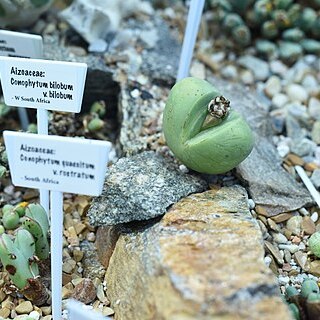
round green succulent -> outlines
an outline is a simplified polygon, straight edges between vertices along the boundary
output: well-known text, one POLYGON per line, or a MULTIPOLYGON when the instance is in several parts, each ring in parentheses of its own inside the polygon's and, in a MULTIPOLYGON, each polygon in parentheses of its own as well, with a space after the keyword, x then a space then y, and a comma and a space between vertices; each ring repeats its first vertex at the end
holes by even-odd
POLYGON ((315 232, 315 233, 311 235, 308 241, 309 248, 312 253, 316 256, 320 258, 320 232, 315 232))
POLYGON ((230 102, 225 98, 221 94, 216 88, 207 81, 191 77, 188 77, 176 83, 172 89, 168 98, 163 115, 163 130, 167 144, 176 157, 188 167, 196 171, 204 173, 224 173, 234 168, 248 156, 253 148, 254 142, 253 135, 249 126, 239 113, 230 108, 230 102))
POLYGON ((301 289, 301 293, 302 297, 307 298, 311 293, 315 293, 318 294, 319 292, 319 287, 316 281, 311 279, 306 279, 302 284, 301 289))

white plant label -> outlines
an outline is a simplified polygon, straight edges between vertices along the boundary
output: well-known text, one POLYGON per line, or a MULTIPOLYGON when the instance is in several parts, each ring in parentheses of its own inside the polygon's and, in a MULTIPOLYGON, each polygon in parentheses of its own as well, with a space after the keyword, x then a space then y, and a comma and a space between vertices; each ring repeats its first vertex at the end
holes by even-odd
POLYGON ((64 137, 5 131, 4 137, 12 180, 13 184, 18 186, 64 192, 97 196, 101 194, 102 190, 107 166, 108 156, 111 146, 110 142, 77 138, 64 137))
POLYGON ((0 30, 0 56, 14 57, 27 58, 39 58, 42 56, 43 48, 42 37, 38 35, 34 35, 4 30, 0 30))
POLYGON ((76 113, 80 112, 84 88, 87 69, 87 65, 83 63, 79 63, 17 58, 0 57, 0 73, 1 81, 5 103, 8 105, 20 107, 37 108, 59 111, 72 112, 76 113))

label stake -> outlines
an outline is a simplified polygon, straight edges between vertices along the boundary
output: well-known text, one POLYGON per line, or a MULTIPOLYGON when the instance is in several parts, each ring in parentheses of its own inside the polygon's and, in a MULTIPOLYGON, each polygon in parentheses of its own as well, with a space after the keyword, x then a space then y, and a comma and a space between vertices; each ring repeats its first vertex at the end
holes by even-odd
POLYGON ((189 9, 186 29, 184 37, 180 59, 178 72, 177 76, 177 80, 180 80, 188 76, 194 49, 195 44, 199 28, 201 18, 205 0, 191 0, 191 3, 189 9))

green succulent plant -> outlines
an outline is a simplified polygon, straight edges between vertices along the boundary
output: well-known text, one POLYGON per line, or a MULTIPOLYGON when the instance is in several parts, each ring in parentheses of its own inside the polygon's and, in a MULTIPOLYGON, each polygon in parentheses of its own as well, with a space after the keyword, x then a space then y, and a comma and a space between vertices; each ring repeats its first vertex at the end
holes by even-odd
POLYGON ((310 237, 308 241, 309 248, 312 253, 316 256, 320 258, 320 231, 313 233, 310 237))
POLYGON ((93 132, 101 130, 104 126, 104 121, 100 119, 100 118, 96 116, 97 117, 95 117, 89 121, 88 125, 87 126, 88 130, 91 132, 93 132))
POLYGON ((306 279, 302 284, 301 289, 301 293, 302 297, 307 298, 312 293, 318 294, 319 293, 319 289, 318 285, 316 281, 311 279, 306 279))
POLYGON ((13 207, 11 210, 7 210, 3 211, 2 223, 5 228, 6 229, 11 230, 17 228, 20 222, 20 218, 18 212, 15 211, 13 207))
POLYGON ((31 233, 34 238, 35 244, 35 250, 37 257, 41 260, 46 260, 49 256, 50 249, 47 236, 48 238, 49 223, 46 211, 44 209, 41 205, 37 204, 29 204, 25 210, 25 215, 22 223, 22 227, 31 233))
POLYGON ((105 102, 101 100, 102 101, 97 101, 92 104, 90 109, 90 113, 97 114, 100 118, 103 117, 106 113, 106 106, 105 102))
POLYGON ((0 237, 0 258, 5 270, 8 272, 10 278, 16 286, 20 289, 24 289, 28 286, 29 282, 28 281, 29 279, 38 277, 39 273, 38 267, 33 258, 35 254, 35 246, 34 239, 28 231, 24 230, 19 230, 17 233, 14 241, 4 232, 0 237))
POLYGON ((249 155, 253 147, 254 142, 253 135, 248 125, 242 117, 237 112, 232 109, 229 112, 229 101, 222 97, 220 92, 207 81, 190 77, 177 82, 171 90, 164 110, 163 119, 163 130, 167 144, 176 157, 188 167, 196 171, 204 173, 224 173, 234 168, 249 155))
POLYGON ((19 228, 13 237, 5 233, 5 228, 0 224, 0 259, 4 268, 8 273, 10 278, 15 285, 24 296, 35 304, 40 306, 47 302, 49 294, 40 277, 38 263, 41 261, 38 259, 47 259, 49 255, 49 246, 47 236, 49 225, 47 215, 44 209, 39 204, 29 204, 24 201, 15 206, 8 204, 2 208, 3 222, 5 221, 7 215, 14 213, 15 219, 22 220, 24 229, 19 228))

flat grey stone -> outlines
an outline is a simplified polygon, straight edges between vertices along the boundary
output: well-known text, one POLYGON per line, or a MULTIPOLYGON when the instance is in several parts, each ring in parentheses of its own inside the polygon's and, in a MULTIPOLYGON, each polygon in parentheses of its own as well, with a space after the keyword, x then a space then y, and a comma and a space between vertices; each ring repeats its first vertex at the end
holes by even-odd
POLYGON ((143 62, 141 68, 141 72, 149 76, 152 81, 156 83, 160 83, 169 86, 175 83, 178 68, 181 46, 173 36, 167 24, 159 17, 155 17, 154 23, 157 30, 158 40, 153 47, 148 50, 144 50, 142 53, 142 58, 143 62))
POLYGON ((302 184, 297 182, 292 176, 283 169, 282 165, 282 161, 272 141, 272 123, 269 116, 267 108, 259 102, 258 98, 251 92, 242 86, 226 82, 215 78, 209 79, 209 81, 220 89, 224 96, 231 101, 232 107, 239 111, 248 122, 254 133, 255 137, 255 146, 248 158, 237 167, 237 173, 241 179, 245 182, 248 187, 250 195, 256 205, 264 208, 268 216, 272 216, 284 212, 289 212, 308 205, 314 202, 307 190, 302 184))
POLYGON ((173 204, 182 198, 192 193, 204 191, 207 187, 206 182, 195 176, 182 173, 174 163, 160 155, 151 151, 147 151, 130 157, 122 158, 110 168, 105 181, 104 189, 101 196, 94 199, 88 213, 89 218, 91 225, 113 225, 138 220, 147 220, 164 214, 169 206, 173 204))
POLYGON ((248 69, 252 71, 256 80, 260 80, 262 81, 266 80, 270 73, 269 65, 265 61, 255 57, 253 56, 247 55, 238 59, 238 63, 239 65, 248 69))

